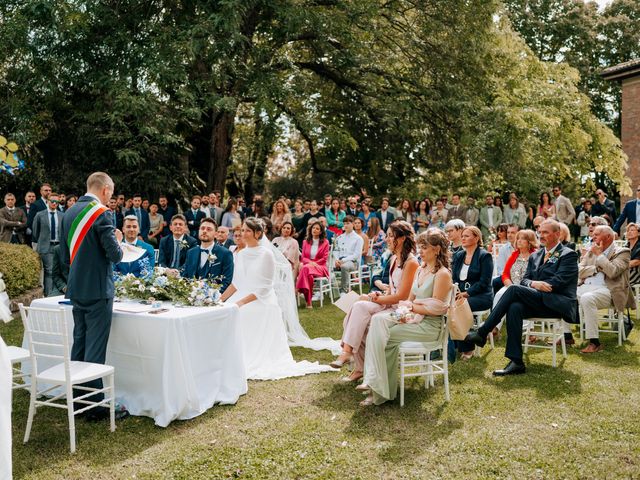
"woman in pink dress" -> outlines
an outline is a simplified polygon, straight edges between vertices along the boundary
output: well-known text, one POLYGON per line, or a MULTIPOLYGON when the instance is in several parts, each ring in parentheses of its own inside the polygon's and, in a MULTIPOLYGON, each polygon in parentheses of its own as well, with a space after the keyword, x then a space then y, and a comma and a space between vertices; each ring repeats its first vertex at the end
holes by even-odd
POLYGON ((314 278, 321 277, 329 277, 329 273, 327 267, 327 262, 330 248, 329 243, 326 239, 326 233, 324 225, 321 222, 317 221, 308 226, 306 239, 303 241, 301 265, 297 279, 296 284, 297 291, 303 294, 306 302, 307 308, 312 308, 312 295, 314 278))
POLYGON ((371 317, 377 313, 394 307, 402 300, 407 300, 411 292, 412 283, 419 264, 413 253, 416 247, 412 225, 405 221, 395 221, 389 225, 386 238, 388 247, 392 252, 389 280, 389 290, 385 293, 375 292, 362 296, 360 301, 355 302, 346 316, 343 325, 344 330, 342 338, 342 354, 330 365, 335 368, 339 368, 354 359, 355 366, 350 376, 344 378, 340 381, 349 382, 355 382, 362 378, 363 374, 366 340, 371 317))

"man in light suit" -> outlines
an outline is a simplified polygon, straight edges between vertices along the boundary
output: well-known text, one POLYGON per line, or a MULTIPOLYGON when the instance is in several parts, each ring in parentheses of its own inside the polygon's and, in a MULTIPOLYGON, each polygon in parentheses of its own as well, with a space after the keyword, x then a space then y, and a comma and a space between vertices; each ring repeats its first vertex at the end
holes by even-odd
POLYGON ((502 222, 502 210, 498 207, 494 206, 494 198, 490 195, 486 196, 485 204, 480 211, 479 220, 484 242, 488 242, 490 235, 495 234, 497 226, 502 222))
POLYGON ((464 220, 466 226, 477 226, 479 218, 479 209, 475 207, 475 199, 472 195, 467 198, 467 206, 463 220, 464 220))
MULTIPOLYGON (((71 360, 104 364, 111 325, 114 291, 112 264, 120 261, 122 256, 120 245, 122 233, 114 228, 106 205, 113 194, 114 184, 111 178, 104 172, 95 172, 87 178, 87 192, 63 215, 61 229, 61 252, 64 263, 70 265, 66 296, 72 302, 74 322, 74 339, 71 354, 71 360), (82 228, 77 235, 73 234, 78 228, 82 228), (68 241, 70 232, 72 240, 68 241)), ((109 409, 105 407, 94 407, 84 415, 90 420, 106 419, 109 415, 109 409)), ((93 388, 102 388, 102 380, 98 379, 85 384, 93 388)), ((116 418, 125 418, 128 414, 126 409, 118 407, 116 418)), ((98 401, 104 398, 102 393, 91 396, 91 400, 98 401)), ((74 392, 74 396, 85 392, 74 392)))
POLYGON ((630 251, 627 247, 619 247, 614 244, 614 231, 608 226, 598 226, 594 228, 593 241, 579 264, 579 284, 577 293, 582 319, 585 325, 586 334, 589 344, 580 352, 585 353, 595 353, 601 351, 603 347, 599 341, 598 322, 598 310, 608 308, 613 304, 618 313, 636 305, 629 283, 629 273, 630 251))
POLYGON ((636 199, 628 201, 625 205, 621 213, 617 219, 613 228, 616 233, 620 234, 621 228, 625 222, 630 223, 636 223, 640 218, 640 185, 636 189, 636 199))
POLYGON ((555 197, 555 201, 554 203, 556 212, 556 216, 558 220, 568 226, 572 224, 576 217, 576 213, 574 208, 570 200, 566 197, 562 195, 562 191, 560 186, 553 186, 552 192, 555 197))
POLYGON ((494 376, 501 376, 525 373, 521 343, 523 319, 532 317, 549 318, 561 317, 565 322, 565 337, 573 339, 566 323, 576 323, 577 301, 578 257, 576 252, 560 244, 561 231, 559 222, 547 218, 539 228, 540 242, 544 246, 529 256, 527 270, 520 285, 511 285, 494 307, 490 315, 477 331, 469 333, 465 340, 481 347, 485 345, 488 335, 500 322, 503 316, 507 316, 507 343, 505 355, 510 361, 505 369, 493 371, 494 376))
POLYGON ((8 193, 4 196, 5 206, 0 209, 0 242, 14 243, 19 244, 24 243, 24 234, 27 224, 27 218, 25 212, 21 209, 15 207, 16 199, 13 193, 8 193))
POLYGON ((206 218, 201 221, 199 232, 200 245, 192 247, 187 253, 185 263, 182 270, 182 276, 186 278, 209 279, 221 283, 220 293, 224 293, 232 281, 234 265, 233 259, 233 255, 229 250, 215 243, 216 235, 216 225, 212 218, 206 218))
POLYGON ((155 265, 155 252, 153 247, 149 244, 139 239, 139 227, 137 218, 133 215, 127 215, 123 221, 123 228, 124 242, 143 249, 147 252, 142 257, 132 262, 119 262, 114 265, 114 270, 124 275, 131 273, 137 277, 141 277, 145 273, 152 273, 155 265))
POLYGON ((186 219, 182 214, 175 214, 171 220, 170 227, 172 234, 161 239, 159 247, 159 257, 158 262, 160 266, 177 270, 181 269, 186 259, 186 254, 189 249, 197 244, 196 239, 187 234, 186 219))
POLYGON ((60 233, 61 221, 64 214, 58 210, 59 198, 58 193, 51 193, 47 198, 48 208, 45 210, 39 211, 34 218, 32 226, 33 228, 33 240, 36 245, 36 251, 40 256, 43 265, 44 279, 44 292, 45 296, 49 296, 52 290, 52 284, 53 261, 54 247, 59 244, 62 238, 60 233))
POLYGON ((150 230, 150 220, 148 212, 142 208, 142 198, 140 194, 134 194, 133 199, 132 197, 133 203, 132 208, 128 210, 124 216, 133 215, 137 217, 140 230, 140 236, 142 240, 146 241, 150 230))

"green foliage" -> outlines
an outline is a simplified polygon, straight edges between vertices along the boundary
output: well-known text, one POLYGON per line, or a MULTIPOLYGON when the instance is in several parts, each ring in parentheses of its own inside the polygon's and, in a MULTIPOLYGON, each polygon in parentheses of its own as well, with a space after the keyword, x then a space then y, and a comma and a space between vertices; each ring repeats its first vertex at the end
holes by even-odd
POLYGON ((17 245, 6 243, 0 243, 0 271, 3 275, 7 293, 11 299, 16 297, 38 286, 40 281, 41 262, 39 256, 29 247, 25 245, 17 245))

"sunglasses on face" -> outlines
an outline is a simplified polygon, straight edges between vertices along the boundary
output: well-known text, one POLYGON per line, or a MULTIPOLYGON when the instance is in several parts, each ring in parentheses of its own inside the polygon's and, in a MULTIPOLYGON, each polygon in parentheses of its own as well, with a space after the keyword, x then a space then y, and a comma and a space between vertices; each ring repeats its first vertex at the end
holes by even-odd
POLYGON ((58 200, 49 200, 50 203, 54 204, 58 204, 61 202, 58 200))

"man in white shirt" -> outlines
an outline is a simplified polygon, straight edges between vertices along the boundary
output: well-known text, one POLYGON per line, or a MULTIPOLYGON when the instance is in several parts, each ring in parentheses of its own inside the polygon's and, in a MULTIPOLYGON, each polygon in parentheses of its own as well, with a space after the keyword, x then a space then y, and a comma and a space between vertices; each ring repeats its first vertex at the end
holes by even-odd
POLYGON ((363 248, 363 240, 361 236, 354 232, 353 227, 354 218, 348 214, 343 221, 343 225, 344 233, 337 238, 336 243, 336 248, 334 252, 334 268, 341 271, 341 290, 346 294, 349 290, 349 285, 350 273, 358 269, 363 248))

